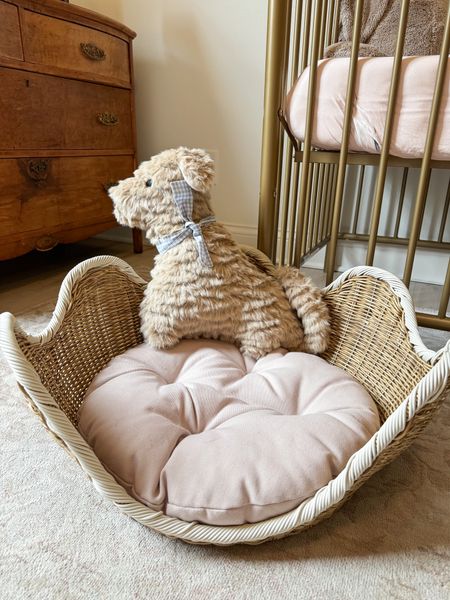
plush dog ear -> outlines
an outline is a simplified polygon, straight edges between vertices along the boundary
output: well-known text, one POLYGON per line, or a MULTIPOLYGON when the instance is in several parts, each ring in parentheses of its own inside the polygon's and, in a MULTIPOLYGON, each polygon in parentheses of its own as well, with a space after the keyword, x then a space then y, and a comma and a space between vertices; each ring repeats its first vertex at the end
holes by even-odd
POLYGON ((178 163, 181 171, 185 180, 191 188, 202 193, 206 192, 211 188, 214 176, 214 163, 212 159, 206 151, 201 149, 194 149, 180 148, 178 163))

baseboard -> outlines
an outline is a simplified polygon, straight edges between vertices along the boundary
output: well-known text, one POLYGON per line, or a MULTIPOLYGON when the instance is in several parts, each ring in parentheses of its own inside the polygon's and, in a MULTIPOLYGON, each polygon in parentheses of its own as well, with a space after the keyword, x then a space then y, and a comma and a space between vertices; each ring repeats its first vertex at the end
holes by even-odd
POLYGON ((257 247, 257 227, 232 223, 224 223, 225 226, 232 235, 235 241, 240 244, 255 247, 257 247))
MULTIPOLYGON (((416 253, 412 279, 417 282, 443 285, 443 279, 447 269, 448 253, 444 251, 419 248, 416 253)), ((378 244, 375 256, 375 266, 388 270, 400 278, 403 277, 407 248, 383 244, 378 244)), ((365 264, 367 245, 363 242, 359 242, 343 240, 339 242, 336 259, 337 263, 336 271, 342 272, 356 265, 361 265, 365 264)), ((238 243, 257 247, 257 227, 229 223, 225 225, 238 243)), ((304 263, 305 268, 324 269, 325 249, 324 247, 304 263)))
MULTIPOLYGON (((416 253, 416 258, 414 263, 413 280, 418 282, 442 285, 444 276, 447 269, 448 255, 446 251, 419 248, 416 253)), ((406 255, 406 247, 401 247, 381 244, 376 247, 375 265, 391 272, 401 278, 403 273, 406 255)), ((342 272, 356 265, 365 264, 366 244, 362 242, 348 241, 343 240, 339 243, 336 256, 337 264, 336 271, 342 272)), ((255 226, 232 223, 224 223, 237 243, 257 247, 257 227, 255 226)), ((101 234, 95 237, 108 240, 131 243, 131 229, 123 227, 118 227, 101 234)), ((319 269, 323 269, 326 249, 322 249, 304 263, 304 267, 319 269)), ((148 245, 147 239, 144 243, 148 245)))

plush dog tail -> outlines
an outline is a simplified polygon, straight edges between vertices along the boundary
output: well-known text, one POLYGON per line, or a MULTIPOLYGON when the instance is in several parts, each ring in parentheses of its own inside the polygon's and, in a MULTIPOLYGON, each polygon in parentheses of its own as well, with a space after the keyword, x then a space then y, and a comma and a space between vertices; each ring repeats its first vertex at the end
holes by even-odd
POLYGON ((313 285, 310 279, 302 274, 298 269, 288 266, 277 268, 275 274, 278 280, 279 280, 291 306, 296 312, 302 323, 304 334, 304 351, 314 354, 318 354, 325 351, 328 345, 330 333, 329 311, 319 289, 313 285))

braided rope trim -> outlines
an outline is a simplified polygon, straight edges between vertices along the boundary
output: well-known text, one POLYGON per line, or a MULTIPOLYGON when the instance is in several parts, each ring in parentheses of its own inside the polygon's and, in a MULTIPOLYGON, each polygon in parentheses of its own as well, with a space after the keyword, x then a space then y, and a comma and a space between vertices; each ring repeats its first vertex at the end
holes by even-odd
MULTIPOLYGON (((151 509, 130 497, 104 468, 94 453, 65 415, 42 384, 36 372, 27 361, 17 342, 16 332, 24 333, 15 323, 15 318, 9 313, 0 314, 0 343, 17 380, 21 384, 44 417, 48 428, 63 441, 67 448, 90 478, 94 486, 101 495, 115 504, 125 513, 142 524, 168 536, 179 538, 191 543, 225 545, 241 543, 258 543, 271 538, 286 535, 298 528, 312 522, 321 514, 339 502, 387 446, 400 434, 418 411, 439 397, 446 387, 450 371, 450 341, 443 349, 436 353, 426 348, 420 339, 410 296, 405 286, 394 276, 384 271, 370 267, 357 267, 348 271, 327 287, 325 291, 337 288, 350 277, 368 275, 387 282, 394 294, 398 296, 405 313, 405 322, 410 334, 411 343, 419 356, 431 364, 432 368, 416 386, 409 395, 365 445, 351 456, 346 466, 338 476, 293 510, 273 518, 252 524, 220 527, 182 521, 151 509)), ((143 283, 142 279, 123 261, 114 257, 103 256, 84 261, 70 272, 63 282, 54 314, 49 324, 39 336, 26 336, 30 343, 43 343, 51 338, 59 328, 66 312, 70 306, 72 289, 78 279, 90 270, 113 265, 120 269, 136 282, 143 283)))

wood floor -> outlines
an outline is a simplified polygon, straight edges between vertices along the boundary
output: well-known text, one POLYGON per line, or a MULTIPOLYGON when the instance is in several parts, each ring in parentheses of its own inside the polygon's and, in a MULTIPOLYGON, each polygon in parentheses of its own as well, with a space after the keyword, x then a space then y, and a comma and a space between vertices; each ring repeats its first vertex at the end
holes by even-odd
POLYGON ((50 302, 55 303, 61 283, 68 271, 78 263, 93 256, 106 255, 118 256, 127 262, 145 279, 149 279, 149 272, 152 267, 155 251, 146 245, 142 254, 134 254, 131 240, 129 244, 94 238, 90 239, 76 244, 61 245, 49 252, 32 252, 24 256, 7 261, 0 262, 0 312, 9 311, 16 315, 31 311, 50 302))

